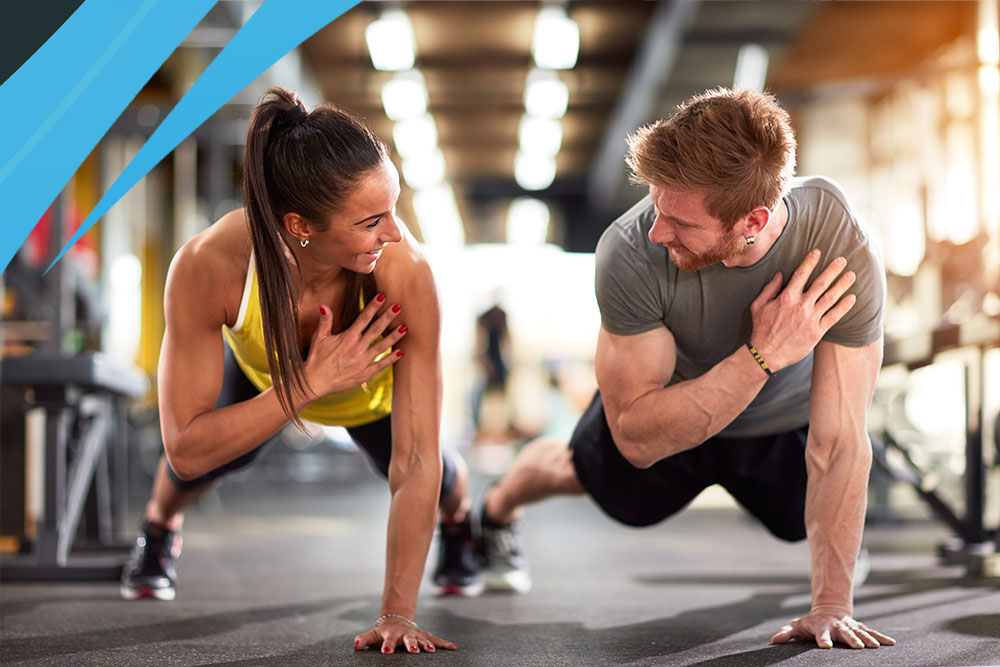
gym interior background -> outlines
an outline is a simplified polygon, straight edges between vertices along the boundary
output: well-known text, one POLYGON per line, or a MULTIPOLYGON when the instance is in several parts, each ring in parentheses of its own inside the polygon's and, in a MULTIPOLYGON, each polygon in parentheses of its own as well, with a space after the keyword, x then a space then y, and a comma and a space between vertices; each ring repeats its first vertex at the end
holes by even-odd
MULTIPOLYGON (((798 174, 824 174, 842 183, 882 249, 889 289, 886 359, 870 418, 877 462, 871 480, 869 523, 941 527, 945 536, 928 555, 959 566, 963 575, 995 580, 1000 500, 1000 75, 996 0, 910 2, 656 2, 623 0, 363 2, 309 38, 213 115, 121 199, 49 273, 44 270, 104 193, 205 68, 261 4, 252 0, 221 0, 185 39, 92 151, 3 273, 0 550, 5 578, 87 579, 79 553, 111 552, 129 537, 161 447, 156 412, 156 371, 163 326, 163 287, 169 260, 184 242, 241 203, 241 163, 246 121, 259 96, 270 84, 291 88, 312 104, 329 101, 359 116, 390 146, 403 183, 397 213, 424 244, 436 275, 444 311, 445 388, 442 443, 464 452, 480 480, 500 474, 523 441, 541 433, 568 434, 596 385, 592 365, 599 319, 593 292, 593 249, 603 228, 644 193, 625 177, 624 137, 640 125, 669 115, 681 100, 714 86, 750 86, 771 90, 791 112, 799 143, 798 174), (510 372, 506 388, 485 387, 483 360, 490 335, 498 340, 510 372), (79 360, 85 380, 71 375, 66 366, 25 367, 23 361, 39 357, 79 360), (407 46, 411 52, 379 54, 379 46, 407 46), (503 311, 505 324, 484 316, 495 306, 503 311)), ((266 483, 303 492, 356 483, 359 455, 340 429, 312 427, 307 435, 288 428, 279 446, 254 468, 226 483, 233 489, 266 483)), ((707 491, 694 506, 736 512, 727 496, 707 491)), ((211 502, 240 504, 240 492, 222 490, 211 502)))

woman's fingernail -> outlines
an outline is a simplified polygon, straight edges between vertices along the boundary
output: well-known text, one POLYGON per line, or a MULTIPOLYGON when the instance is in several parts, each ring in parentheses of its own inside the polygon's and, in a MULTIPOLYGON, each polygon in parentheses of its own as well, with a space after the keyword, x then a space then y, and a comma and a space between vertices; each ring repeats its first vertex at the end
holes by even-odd
POLYGON ((394 651, 391 648, 387 647, 383 647, 382 650, 383 653, 390 653, 394 651))
POLYGON ((386 296, 382 293, 379 293, 376 297, 376 301, 380 303, 385 301, 386 296))
POLYGON ((321 305, 320 307, 320 311, 321 315, 325 316, 327 314, 327 310, 325 305, 321 305))
POLYGON ((357 640, 355 640, 354 645, 354 650, 358 650, 360 642, 357 640))
POLYGON ((407 327, 405 325, 401 325, 398 329, 399 334, 403 334, 407 331, 407 327))
POLYGON ((391 309, 393 313, 397 313, 400 311, 401 307, 397 304, 394 304, 391 309))
POLYGON ((401 358, 404 354, 404 351, 402 350, 397 350, 396 353, 395 352, 397 358, 401 358))

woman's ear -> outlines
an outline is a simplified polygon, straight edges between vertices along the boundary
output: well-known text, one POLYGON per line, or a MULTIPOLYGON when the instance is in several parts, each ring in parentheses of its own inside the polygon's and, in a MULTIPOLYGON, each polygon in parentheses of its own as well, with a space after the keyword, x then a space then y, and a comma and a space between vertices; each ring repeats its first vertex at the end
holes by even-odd
POLYGON ((296 213, 291 212, 284 214, 283 221, 284 227, 289 234, 300 241, 308 241, 311 232, 309 224, 303 217, 296 213))

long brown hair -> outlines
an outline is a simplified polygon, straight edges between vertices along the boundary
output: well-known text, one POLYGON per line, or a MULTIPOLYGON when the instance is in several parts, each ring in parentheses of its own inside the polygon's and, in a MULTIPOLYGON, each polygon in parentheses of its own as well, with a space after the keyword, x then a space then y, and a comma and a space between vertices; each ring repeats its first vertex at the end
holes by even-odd
MULTIPOLYGON (((308 112, 298 95, 280 88, 271 88, 262 96, 249 121, 243 167, 243 189, 245 213, 254 252, 266 355, 273 385, 285 414, 299 427, 303 426, 294 411, 293 390, 305 393, 307 386, 299 340, 298 302, 302 287, 300 268, 284 232, 283 217, 293 211, 321 230, 328 228, 331 216, 341 208, 366 174, 380 165, 388 156, 387 146, 353 116, 328 104, 308 112), (294 258, 294 273, 286 257, 294 258)), ((348 271, 347 290, 337 332, 342 331, 356 319, 359 300, 369 301, 376 291, 373 276, 348 271)))

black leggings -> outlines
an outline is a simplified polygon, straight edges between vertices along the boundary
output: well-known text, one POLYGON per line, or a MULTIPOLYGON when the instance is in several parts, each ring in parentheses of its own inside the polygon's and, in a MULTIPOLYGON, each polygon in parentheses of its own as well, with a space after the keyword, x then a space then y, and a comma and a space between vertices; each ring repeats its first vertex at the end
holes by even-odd
MULTIPOLYGON (((392 451, 391 418, 388 416, 364 425, 347 428, 349 435, 367 456, 370 463, 383 477, 387 477, 392 451)), ((225 345, 225 356, 224 377, 216 409, 251 399, 260 393, 246 377, 228 346, 225 345)), ((228 473, 248 466, 276 440, 277 436, 273 436, 256 448, 196 479, 181 480, 167 462, 167 472, 172 482, 182 490, 195 490, 205 487, 228 473)), ((454 487, 457 479, 457 467, 452 458, 454 454, 442 449, 442 462, 443 466, 441 492, 441 498, 447 497, 454 487)))

